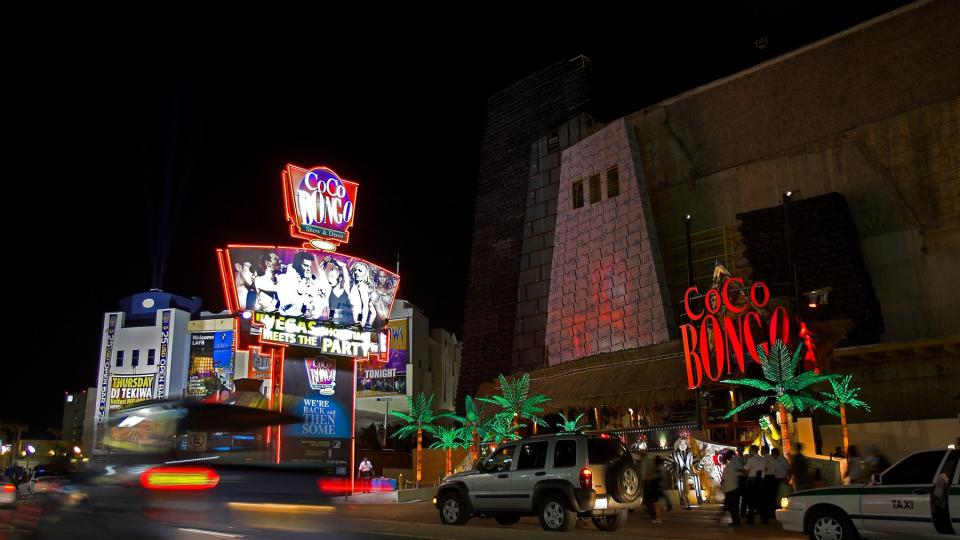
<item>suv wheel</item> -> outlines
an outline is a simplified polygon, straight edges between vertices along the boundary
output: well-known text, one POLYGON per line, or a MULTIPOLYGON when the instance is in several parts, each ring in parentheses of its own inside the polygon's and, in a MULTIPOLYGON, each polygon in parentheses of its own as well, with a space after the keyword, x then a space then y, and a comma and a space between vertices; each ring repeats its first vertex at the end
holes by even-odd
POLYGON ((617 531, 625 525, 628 518, 629 510, 618 510, 615 515, 599 516, 594 516, 592 519, 594 524, 599 530, 609 532, 617 531))
POLYGON ((640 474, 635 464, 631 460, 623 459, 610 468, 609 476, 607 479, 607 485, 613 488, 609 492, 617 502, 623 504, 628 504, 636 501, 640 494, 641 490, 640 474))
POLYGON ((825 509, 816 512, 811 516, 808 529, 811 540, 853 540, 856 536, 855 530, 851 522, 843 512, 831 509, 825 509))
POLYGON ((538 512, 539 520, 542 527, 545 531, 571 531, 575 527, 577 520, 576 512, 572 511, 563 495, 556 493, 545 496, 540 504, 538 512))
POLYGON ((468 521, 469 517, 464 506, 462 499, 458 493, 451 491, 442 495, 439 500, 439 511, 441 522, 445 525, 463 525, 468 521))
POLYGON ((521 516, 515 515, 505 514, 507 515, 495 515, 494 517, 496 522, 501 525, 513 525, 519 522, 521 516))

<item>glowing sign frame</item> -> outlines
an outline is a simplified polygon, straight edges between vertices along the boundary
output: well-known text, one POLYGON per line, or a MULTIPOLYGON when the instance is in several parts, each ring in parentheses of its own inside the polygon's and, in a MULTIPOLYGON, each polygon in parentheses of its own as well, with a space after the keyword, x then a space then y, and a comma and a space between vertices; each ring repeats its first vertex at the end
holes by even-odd
POLYGON ((353 225, 356 209, 356 200, 359 184, 341 177, 334 171, 328 167, 320 166, 306 168, 288 163, 282 174, 285 214, 290 226, 290 233, 292 237, 305 240, 304 247, 325 249, 333 252, 338 246, 349 242, 349 229, 353 225), (315 171, 323 171, 330 174, 344 184, 346 195, 350 200, 351 208, 349 218, 343 226, 343 239, 332 235, 327 235, 304 230, 301 211, 293 184, 294 171, 298 172, 303 171, 308 174, 315 171))

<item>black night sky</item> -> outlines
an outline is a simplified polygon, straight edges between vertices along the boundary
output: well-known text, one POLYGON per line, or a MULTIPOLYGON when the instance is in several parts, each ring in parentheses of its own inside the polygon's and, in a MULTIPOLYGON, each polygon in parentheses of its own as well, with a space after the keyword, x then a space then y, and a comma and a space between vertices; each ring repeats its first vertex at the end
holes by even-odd
POLYGON ((691 2, 660 9, 645 1, 642 11, 550 7, 550 15, 536 17, 489 5, 459 14, 438 10, 352 15, 318 12, 263 13, 243 10, 209 13, 158 5, 154 12, 122 13, 88 5, 76 13, 38 14, 23 19, 6 73, 5 286, 8 341, 1 419, 28 423, 34 436, 60 424, 63 392, 94 386, 103 311, 116 309, 118 299, 157 286, 180 295, 202 297, 206 311, 224 308, 213 249, 230 242, 290 244, 281 200, 280 171, 286 163, 327 166, 360 184, 355 222, 346 251, 392 269, 400 253, 401 296, 424 309, 433 324, 461 334, 475 192, 486 100, 493 93, 555 61, 583 54, 592 59, 596 118, 605 122, 782 54, 907 3, 887 0, 868 2, 737 2, 724 10, 691 2))

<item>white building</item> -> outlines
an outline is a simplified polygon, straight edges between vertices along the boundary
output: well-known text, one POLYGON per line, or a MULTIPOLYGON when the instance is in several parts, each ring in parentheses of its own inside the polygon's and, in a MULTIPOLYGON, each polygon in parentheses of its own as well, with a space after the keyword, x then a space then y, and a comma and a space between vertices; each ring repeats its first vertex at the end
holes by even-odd
POLYGON ((200 302, 198 298, 189 299, 154 290, 126 298, 120 302, 120 311, 104 313, 95 406, 86 414, 91 417, 94 428, 94 453, 102 452, 103 425, 112 412, 150 399, 178 398, 182 396, 186 384, 190 344, 188 325, 192 313, 199 310, 200 302))
MULTIPOLYGON (((437 328, 431 329, 429 319, 422 310, 407 300, 397 299, 391 312, 389 327, 393 328, 390 346, 392 350, 406 350, 405 392, 365 397, 359 391, 356 402, 357 429, 369 426, 372 421, 381 428, 388 410, 408 411, 406 396, 415 396, 422 392, 426 395, 435 395, 433 405, 434 411, 453 411, 455 407, 457 383, 460 368, 461 344, 455 335, 445 330, 437 328), (407 332, 405 336, 397 333, 397 327, 407 332), (397 321, 406 321, 405 325, 397 321)), ((362 381, 363 374, 362 368, 357 374, 362 381)), ((387 421, 392 422, 397 419, 387 416, 387 421)))

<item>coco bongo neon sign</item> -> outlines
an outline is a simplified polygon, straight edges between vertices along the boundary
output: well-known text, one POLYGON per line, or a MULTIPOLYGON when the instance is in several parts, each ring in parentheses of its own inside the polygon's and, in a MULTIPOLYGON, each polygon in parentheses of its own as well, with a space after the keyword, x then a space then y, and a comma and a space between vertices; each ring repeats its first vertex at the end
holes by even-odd
POLYGON ((719 289, 709 289, 703 297, 703 309, 695 313, 691 301, 701 294, 696 286, 691 287, 684 293, 684 309, 691 323, 680 326, 689 389, 695 389, 703 384, 705 378, 716 383, 725 374, 733 374, 734 364, 742 374, 746 369, 747 356, 755 362, 761 363, 756 349, 759 344, 765 351, 777 338, 787 344, 790 340, 790 317, 786 309, 781 306, 774 308, 766 326, 760 312, 769 302, 771 297, 769 289, 764 282, 754 282, 749 289, 749 303, 739 302, 730 297, 732 293, 743 294, 746 290, 742 278, 729 278, 719 289), (730 289, 731 283, 740 285, 735 290, 730 289), (757 337, 768 339, 758 342, 757 337), (764 325, 768 330, 764 336, 764 325))
POLYGON ((324 167, 315 167, 308 169, 289 164, 283 174, 286 213, 291 229, 291 235, 299 239, 309 240, 312 246, 330 250, 335 249, 338 244, 346 244, 349 239, 349 229, 353 223, 358 183, 340 178, 332 169, 324 167))

